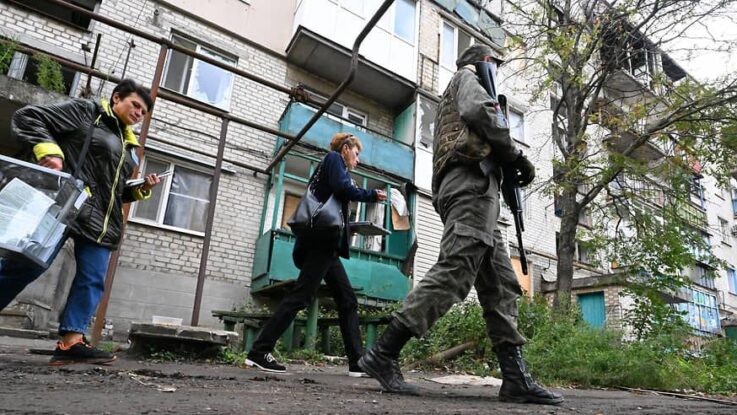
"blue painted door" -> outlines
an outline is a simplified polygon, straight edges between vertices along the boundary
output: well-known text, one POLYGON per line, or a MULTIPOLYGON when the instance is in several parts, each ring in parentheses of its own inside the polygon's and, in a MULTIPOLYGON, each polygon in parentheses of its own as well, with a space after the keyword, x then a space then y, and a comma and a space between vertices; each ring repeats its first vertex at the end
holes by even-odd
POLYGON ((595 292, 577 295, 577 300, 582 312, 584 321, 593 327, 599 328, 603 328, 606 318, 606 314, 604 298, 604 292, 595 292))

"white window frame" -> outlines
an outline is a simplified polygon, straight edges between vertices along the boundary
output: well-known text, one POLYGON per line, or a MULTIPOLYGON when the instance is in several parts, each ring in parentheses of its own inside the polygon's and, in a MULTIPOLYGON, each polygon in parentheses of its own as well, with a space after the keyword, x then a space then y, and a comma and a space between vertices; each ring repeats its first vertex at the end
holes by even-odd
POLYGON ((458 48, 459 36, 459 32, 465 33, 470 39, 469 46, 476 44, 476 39, 469 33, 459 28, 457 24, 445 19, 440 19, 439 26, 440 40, 438 48, 438 64, 439 68, 438 91, 437 90, 438 95, 442 95, 453 74, 456 72, 455 61, 457 59, 459 51, 458 48), (452 67, 448 67, 444 65, 442 60, 443 52, 444 38, 445 34, 444 27, 446 24, 452 28, 453 28, 453 51, 452 56, 454 56, 452 67), (448 77, 444 81, 443 77, 448 77), (446 74, 442 74, 444 70, 446 74))
MULTIPOLYGON (((520 122, 521 137, 511 137, 515 140, 520 143, 526 144, 525 135, 525 115, 524 111, 515 108, 509 105, 508 110, 509 114, 514 113, 519 116, 520 122)), ((512 131, 511 120, 511 116, 509 121, 510 125, 510 137, 512 131)))
POLYGON ((728 282, 728 292, 734 295, 737 295, 737 271, 735 271, 735 269, 731 267, 727 267, 726 270, 726 274, 728 282))
MULTIPOLYGON (((167 56, 164 72, 161 83, 161 87, 186 96, 203 103, 229 112, 233 97, 235 78, 235 74, 224 69, 220 68, 231 75, 229 87, 230 95, 225 105, 221 106, 201 100, 193 95, 191 89, 193 84, 191 75, 196 74, 199 65, 201 61, 195 58, 188 56, 187 57, 192 60, 192 66, 188 83, 185 92, 183 85, 180 85, 178 90, 174 90, 170 89, 165 86, 168 76, 171 62, 172 50, 170 50, 167 56)), ((232 67, 236 69, 238 62, 238 57, 234 55, 228 55, 219 51, 215 48, 209 47, 202 42, 176 32, 172 32, 170 36, 171 41, 175 36, 187 42, 195 44, 195 52, 201 54, 205 55, 209 54, 218 56, 222 60, 232 62, 232 67)), ((186 80, 183 76, 182 83, 186 80)))
POLYGON ((721 242, 728 244, 730 244, 730 230, 729 221, 721 217, 717 217, 720 232, 721 240, 721 242))
MULTIPOLYGON (((173 174, 162 179, 159 186, 164 186, 162 192, 160 204, 157 210, 156 219, 152 220, 135 216, 138 208, 138 202, 133 203, 129 213, 129 221, 159 228, 197 236, 204 236, 206 232, 201 232, 185 228, 164 224, 163 221, 168 207, 171 185, 173 178, 173 174)), ((176 166, 193 170, 212 177, 214 173, 202 167, 172 159, 164 156, 160 157, 147 155, 140 164, 140 170, 142 175, 149 159, 160 163, 169 164, 165 171, 173 170, 176 166)), ((212 201, 208 199, 208 211, 212 206, 212 201)), ((144 199, 141 203, 148 203, 144 199)))
POLYGON ((417 46, 418 40, 418 1, 412 0, 398 0, 401 1, 406 1, 410 2, 414 4, 413 29, 412 35, 413 39, 410 41, 401 36, 397 33, 396 26, 396 7, 398 7, 396 1, 392 8, 391 24, 391 28, 390 33, 396 38, 414 47, 417 46))
MULTIPOLYGON (((338 101, 334 101, 332 105, 337 105, 341 107, 340 119, 334 114, 327 111, 323 114, 345 125, 355 126, 358 128, 363 127, 368 128, 368 114, 362 111, 356 109, 338 101), (349 120, 349 115, 363 119, 361 124, 354 123, 349 120)), ((309 91, 310 94, 325 101, 327 101, 326 97, 317 92, 309 91)))

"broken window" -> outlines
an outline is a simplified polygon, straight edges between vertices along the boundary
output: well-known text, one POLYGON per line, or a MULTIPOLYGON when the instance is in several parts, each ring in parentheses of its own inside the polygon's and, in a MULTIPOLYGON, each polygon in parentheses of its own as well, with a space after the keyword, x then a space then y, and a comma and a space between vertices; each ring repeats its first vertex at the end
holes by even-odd
MULTIPOLYGON (((229 109, 234 80, 233 73, 212 64, 195 59, 176 50, 172 50, 169 54, 163 86, 168 89, 181 93, 195 99, 225 110, 229 109)), ((194 41, 173 33, 172 38, 173 43, 234 67, 237 63, 237 59, 201 45, 194 41)))

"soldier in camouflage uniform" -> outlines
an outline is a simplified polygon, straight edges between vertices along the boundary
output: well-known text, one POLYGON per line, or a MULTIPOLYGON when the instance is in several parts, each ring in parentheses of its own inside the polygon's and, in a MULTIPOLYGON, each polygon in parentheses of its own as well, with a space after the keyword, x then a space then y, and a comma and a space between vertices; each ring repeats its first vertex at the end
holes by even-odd
POLYGON ((445 225, 438 261, 410 293, 378 342, 359 360, 359 365, 388 391, 402 393, 417 393, 417 387, 404 382, 397 362, 401 349, 412 336, 420 337, 454 304, 464 300, 474 285, 483 311, 488 333, 499 361, 504 380, 499 395, 502 401, 557 404, 563 401, 563 396, 544 389, 535 383, 527 371, 519 348, 526 341, 517 328, 517 300, 522 293, 497 226, 500 206, 499 194, 502 166, 511 167, 516 171, 519 184, 525 186, 534 179, 534 166, 515 145, 509 134, 507 122, 499 106, 483 88, 475 72, 474 62, 493 59, 489 46, 477 44, 464 51, 456 62, 458 68, 442 97, 435 122, 433 172, 433 204, 445 225))

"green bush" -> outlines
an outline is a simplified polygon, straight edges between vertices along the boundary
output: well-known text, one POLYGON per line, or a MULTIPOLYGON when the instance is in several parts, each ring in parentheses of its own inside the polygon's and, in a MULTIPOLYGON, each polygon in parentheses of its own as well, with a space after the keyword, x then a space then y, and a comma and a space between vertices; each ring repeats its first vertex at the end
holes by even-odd
MULTIPOLYGON (((654 332, 640 340, 628 341, 621 331, 592 328, 583 321, 577 308, 572 306, 564 313, 554 312, 543 299, 530 300, 523 297, 520 302, 518 323, 520 330, 528 339, 524 354, 531 372, 541 383, 551 385, 571 385, 585 387, 626 387, 665 390, 695 390, 710 393, 737 393, 737 344, 725 339, 714 339, 708 342, 699 353, 690 352, 686 346, 688 331, 676 324, 672 330, 654 332)), ((452 362, 441 362, 440 367, 483 375, 496 367, 495 357, 485 334, 485 328, 480 306, 473 301, 454 306, 422 339, 413 339, 402 352, 403 364, 426 359, 431 355, 472 340, 477 341, 477 347, 461 355, 452 362)))
POLYGON ((38 67, 37 74, 37 81, 38 85, 47 90, 53 92, 64 93, 66 89, 64 82, 61 64, 44 55, 37 54, 32 57, 37 63, 38 67))
POLYGON ((16 45, 14 41, 0 39, 0 74, 6 74, 9 68, 13 58, 16 49, 16 45))

